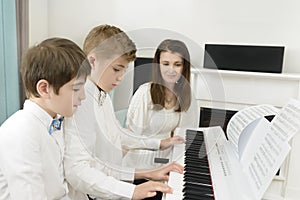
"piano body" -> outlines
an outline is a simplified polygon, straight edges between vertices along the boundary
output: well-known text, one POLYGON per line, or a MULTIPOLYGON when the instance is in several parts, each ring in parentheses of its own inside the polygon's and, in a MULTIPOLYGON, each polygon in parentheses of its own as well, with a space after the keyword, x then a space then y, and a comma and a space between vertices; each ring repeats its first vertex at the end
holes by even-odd
MULTIPOLYGON (((254 195, 249 184, 246 180, 245 176, 242 171, 238 159, 234 155, 233 148, 226 138, 221 127, 211 127, 207 128, 183 129, 176 129, 175 134, 180 135, 184 138, 186 134, 186 144, 182 144, 174 146, 172 156, 172 160, 184 165, 185 165, 185 175, 172 172, 170 173, 170 177, 168 183, 173 189, 173 194, 168 194, 163 197, 163 199, 168 200, 195 199, 202 200, 251 200, 255 199, 254 195), (192 144, 196 142, 200 144, 192 144), (196 160, 192 158, 196 156, 196 160), (206 165, 208 169, 204 169, 206 165)), ((276 195, 265 195, 263 199, 274 200, 281 200, 286 198, 276 195)), ((296 198, 288 198, 291 199, 298 199, 296 198)))

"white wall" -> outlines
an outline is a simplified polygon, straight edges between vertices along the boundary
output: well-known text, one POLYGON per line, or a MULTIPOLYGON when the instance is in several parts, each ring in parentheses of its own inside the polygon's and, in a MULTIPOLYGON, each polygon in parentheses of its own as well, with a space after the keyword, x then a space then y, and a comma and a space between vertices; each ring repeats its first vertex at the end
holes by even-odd
MULTIPOLYGON (((40 40, 44 37, 53 36, 63 36, 73 39, 81 45, 85 36, 92 27, 101 24, 106 23, 116 25, 126 31, 140 30, 144 28, 165 29, 186 37, 197 44, 199 48, 203 48, 204 44, 210 42, 238 44, 281 45, 286 46, 284 64, 284 72, 295 72, 300 73, 300 13, 298 8, 300 7, 300 1, 296 0, 229 0, 225 1, 209 0, 153 0, 149 1, 133 0, 58 0, 30 0, 30 6, 31 24, 30 31, 31 35, 30 42, 32 44, 40 40)), ((160 38, 153 39, 153 35, 145 31, 142 39, 135 40, 138 46, 146 47, 140 42, 147 42, 147 46, 154 48, 158 43, 160 38)), ((192 49, 192 61, 198 65, 202 65, 203 54, 194 54, 192 49)))
MULTIPOLYGON (((285 45, 285 51, 283 73, 300 73, 300 1, 296 0, 219 0, 143 0, 53 0, 30 0, 30 45, 38 42, 47 37, 57 36, 70 38, 82 46, 84 38, 92 27, 105 23, 117 26, 127 32, 136 43, 138 48, 138 55, 144 55, 152 57, 154 50, 160 41, 166 38, 175 38, 184 40, 189 48, 193 65, 201 68, 203 61, 203 48, 205 43, 249 44, 264 45, 285 45)), ((120 86, 117 93, 122 95, 123 102, 114 103, 117 110, 126 107, 130 96, 123 97, 124 93, 132 93, 126 87, 120 86)), ((131 83, 132 73, 127 74, 127 84, 131 83)))
POLYGON ((29 45, 31 46, 38 42, 42 41, 43 40, 48 37, 48 11, 47 0, 29 0, 29 45))

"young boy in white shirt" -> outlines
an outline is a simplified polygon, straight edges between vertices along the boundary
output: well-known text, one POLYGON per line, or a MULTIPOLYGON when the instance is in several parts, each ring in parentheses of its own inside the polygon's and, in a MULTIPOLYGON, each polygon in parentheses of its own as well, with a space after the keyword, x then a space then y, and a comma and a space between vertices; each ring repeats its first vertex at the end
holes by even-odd
POLYGON ((68 190, 66 182, 64 178, 63 163, 64 145, 62 132, 60 126, 63 119, 61 116, 70 117, 85 97, 83 86, 90 71, 90 65, 86 62, 84 62, 86 57, 82 50, 73 42, 69 40, 61 38, 50 38, 28 49, 22 63, 21 72, 27 98, 24 104, 24 108, 16 112, 4 122, 0 128, 0 200, 17 200, 24 199, 28 200, 57 199, 68 199, 68 190))
POLYGON ((65 166, 66 178, 77 191, 87 194, 92 198, 99 199, 142 199, 155 196, 158 190, 164 193, 172 192, 171 188, 165 184, 157 181, 164 181, 168 180, 168 173, 173 170, 183 174, 183 167, 175 163, 171 163, 160 168, 150 170, 129 168, 122 167, 122 160, 123 156, 122 147, 123 140, 130 140, 133 142, 125 142, 132 148, 160 148, 161 140, 152 140, 150 139, 142 140, 130 137, 131 132, 125 129, 122 129, 115 116, 111 99, 107 93, 117 86, 121 82, 129 63, 135 59, 136 47, 129 37, 123 31, 116 27, 108 25, 101 25, 92 29, 85 40, 83 49, 87 55, 91 68, 91 73, 85 85, 86 99, 74 114, 72 118, 66 119, 65 130, 65 135, 66 149, 64 162, 65 166), (135 179, 146 179, 155 180, 135 186, 131 183, 135 179))

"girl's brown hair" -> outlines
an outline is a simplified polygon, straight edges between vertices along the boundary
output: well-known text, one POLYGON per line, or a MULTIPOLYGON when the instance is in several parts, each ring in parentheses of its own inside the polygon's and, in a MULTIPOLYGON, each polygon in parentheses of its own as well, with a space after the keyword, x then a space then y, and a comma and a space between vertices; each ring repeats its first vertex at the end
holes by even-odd
POLYGON ((161 74, 160 67, 160 56, 162 52, 167 52, 176 53, 180 54, 183 60, 183 68, 181 77, 176 83, 174 89, 175 96, 177 101, 178 108, 175 110, 176 112, 187 111, 191 103, 191 99, 190 76, 190 57, 189 52, 186 46, 182 41, 176 40, 167 39, 162 41, 158 47, 155 53, 153 61, 152 74, 151 95, 152 101, 154 105, 154 109, 157 110, 162 109, 165 105, 165 91, 166 87, 164 85, 164 81, 161 74))

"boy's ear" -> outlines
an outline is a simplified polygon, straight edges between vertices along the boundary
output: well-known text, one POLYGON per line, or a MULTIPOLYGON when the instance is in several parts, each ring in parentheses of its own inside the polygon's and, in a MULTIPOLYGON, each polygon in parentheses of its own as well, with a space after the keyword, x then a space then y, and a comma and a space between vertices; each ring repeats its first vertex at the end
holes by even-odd
POLYGON ((41 97, 46 97, 47 99, 50 95, 50 86, 49 82, 44 79, 42 79, 38 81, 36 85, 36 89, 38 93, 41 97))
POLYGON ((93 55, 89 55, 88 58, 88 60, 92 69, 94 69, 95 65, 95 60, 96 60, 94 56, 93 55))

